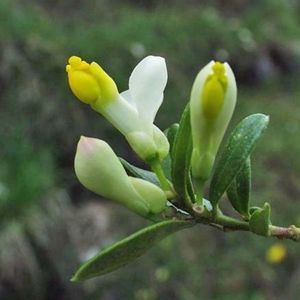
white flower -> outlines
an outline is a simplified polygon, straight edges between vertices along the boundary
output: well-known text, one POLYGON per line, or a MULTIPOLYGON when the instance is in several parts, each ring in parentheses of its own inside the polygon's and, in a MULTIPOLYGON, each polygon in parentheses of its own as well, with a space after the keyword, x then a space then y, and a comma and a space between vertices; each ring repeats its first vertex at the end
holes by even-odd
POLYGON ((145 58, 136 66, 131 75, 129 81, 129 89, 120 94, 115 83, 96 62, 90 64, 73 55, 69 60, 69 64, 66 69, 68 74, 69 84, 74 94, 83 102, 88 104, 95 110, 100 113, 120 131, 126 138, 131 146, 138 155, 145 160, 150 162, 156 159, 162 160, 168 153, 169 149, 169 143, 164 135, 153 123, 157 112, 163 100, 163 94, 167 81, 167 71, 164 58, 156 56, 149 56, 145 58))

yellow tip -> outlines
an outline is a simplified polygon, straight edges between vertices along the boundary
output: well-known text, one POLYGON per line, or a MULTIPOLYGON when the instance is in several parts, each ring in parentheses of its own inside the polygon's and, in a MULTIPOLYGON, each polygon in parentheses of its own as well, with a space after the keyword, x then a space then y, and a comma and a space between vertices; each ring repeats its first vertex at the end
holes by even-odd
POLYGON ((83 60, 77 56, 71 56, 68 61, 69 64, 66 67, 66 71, 68 74, 69 84, 72 91, 77 98, 81 101, 87 104, 101 106, 116 98, 118 91, 116 86, 114 82, 105 72, 99 65, 94 62, 90 64, 83 60))
POLYGON ((82 59, 80 57, 76 56, 71 56, 68 61, 69 63, 73 68, 77 68, 81 63, 82 59))
POLYGON ((227 89, 227 81, 228 81, 224 64, 217 61, 212 67, 213 74, 209 75, 204 85, 203 92, 201 96, 202 106, 204 115, 207 119, 211 120, 216 118, 221 110, 224 103, 225 94, 227 89))

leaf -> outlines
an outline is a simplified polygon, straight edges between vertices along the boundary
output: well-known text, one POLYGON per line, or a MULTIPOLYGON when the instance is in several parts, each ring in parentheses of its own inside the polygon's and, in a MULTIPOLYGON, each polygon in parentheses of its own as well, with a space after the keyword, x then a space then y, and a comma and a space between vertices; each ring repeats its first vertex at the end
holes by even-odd
POLYGON ((271 208, 269 203, 265 203, 263 208, 257 209, 254 212, 251 216, 249 222, 250 231, 256 234, 264 236, 269 236, 270 234, 269 225, 271 225, 270 218, 270 212, 271 208))
POLYGON ((252 206, 254 207, 250 207, 249 212, 251 216, 256 210, 261 210, 261 208, 256 206, 252 206))
POLYGON ((175 139, 176 136, 179 128, 179 124, 177 123, 175 123, 170 126, 170 127, 165 130, 165 132, 164 132, 167 137, 168 140, 170 145, 170 152, 172 155, 173 151, 173 147, 175 139))
POLYGON ((226 145, 222 153, 214 171, 210 187, 209 199, 214 207, 216 206, 219 200, 231 183, 237 174, 239 173, 253 149, 257 141, 267 126, 269 121, 269 117, 263 114, 253 114, 242 120, 232 132, 226 145))
POLYGON ((152 172, 147 170, 142 169, 132 165, 124 159, 120 157, 119 158, 119 159, 122 164, 129 174, 135 177, 143 179, 152 183, 160 187, 161 187, 160 183, 155 173, 152 172))
POLYGON ((235 210, 241 214, 245 219, 249 219, 249 205, 251 186, 251 164, 250 157, 248 157, 245 162, 240 172, 236 176, 232 182, 227 190, 227 194, 228 198, 235 210))
POLYGON ((166 157, 162 162, 162 167, 165 174, 165 175, 170 182, 172 177, 171 178, 172 160, 171 155, 173 147, 175 137, 177 133, 179 126, 179 124, 178 123, 174 123, 168 128, 164 131, 164 133, 166 136, 169 142, 170 148, 169 154, 166 157))
POLYGON ((107 248, 101 251, 94 257, 82 265, 75 274, 71 280, 72 281, 76 282, 84 280, 109 273, 122 267, 141 256, 151 248, 155 244, 169 235, 185 228, 193 226, 193 222, 174 220, 166 220, 168 221, 163 221, 144 228, 107 248))
POLYGON ((180 121, 178 130, 175 138, 171 156, 172 156, 172 175, 173 185, 176 191, 179 195, 185 199, 190 199, 189 190, 191 190, 190 179, 190 165, 192 149, 191 131, 190 118, 190 105, 188 104, 185 109, 183 113, 180 121))
POLYGON ((162 168, 166 177, 170 182, 171 180, 171 164, 172 164, 170 155, 168 154, 165 158, 161 163, 162 168))

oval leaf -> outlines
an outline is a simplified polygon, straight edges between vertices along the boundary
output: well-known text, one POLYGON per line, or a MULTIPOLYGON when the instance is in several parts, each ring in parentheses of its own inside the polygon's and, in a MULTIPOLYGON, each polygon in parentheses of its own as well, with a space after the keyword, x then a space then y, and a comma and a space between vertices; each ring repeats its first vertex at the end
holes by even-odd
POLYGON ((249 116, 242 120, 232 132, 226 145, 222 153, 214 171, 210 187, 210 200, 213 206, 215 207, 221 197, 228 188, 235 177, 240 171, 253 149, 257 141, 267 126, 269 121, 269 117, 263 114, 255 114, 249 116))
POLYGON ((250 231, 256 234, 264 236, 269 236, 270 234, 269 225, 271 225, 270 218, 270 207, 269 203, 265 203, 263 208, 255 210, 253 214, 251 216, 249 222, 250 231))
POLYGON ((185 109, 182 115, 177 133, 174 142, 172 154, 172 175, 173 185, 176 191, 180 196, 188 201, 192 201, 190 199, 189 190, 191 190, 190 173, 190 165, 192 149, 191 131, 190 118, 190 105, 188 104, 185 109))
POLYGON ((238 174, 234 179, 227 190, 227 195, 229 200, 236 211, 240 213, 243 218, 249 220, 249 205, 251 186, 251 164, 250 157, 248 157, 245 162, 241 170, 238 174))
POLYGON ((126 265, 142 255, 158 242, 171 234, 175 232, 194 225, 194 223, 192 222, 176 220, 168 220, 157 223, 147 227, 133 234, 122 240, 103 250, 80 267, 71 280, 72 281, 76 282, 84 280, 109 273, 126 265))

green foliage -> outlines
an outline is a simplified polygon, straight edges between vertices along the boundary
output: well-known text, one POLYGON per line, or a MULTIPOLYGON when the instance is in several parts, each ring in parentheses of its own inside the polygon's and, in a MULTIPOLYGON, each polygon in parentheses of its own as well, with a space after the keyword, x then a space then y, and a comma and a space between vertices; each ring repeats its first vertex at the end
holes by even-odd
POLYGON ((38 200, 54 185, 54 170, 52 157, 49 151, 40 147, 34 147, 22 132, 12 134, 10 132, 2 135, 0 154, 1 157, 6 157, 1 161, 0 176, 0 218, 1 222, 7 221, 13 219, 20 218, 29 209, 34 205, 36 205, 38 200))
POLYGON ((249 219, 249 204, 251 188, 251 161, 249 156, 246 160, 240 172, 237 174, 227 190, 227 195, 230 202, 234 209, 242 215, 244 219, 249 219))
POLYGON ((174 220, 169 220, 167 221, 163 221, 147 227, 133 234, 109 247, 103 250, 93 258, 81 266, 72 279, 72 281, 79 281, 106 274, 126 265, 130 262, 136 259, 142 255, 158 242, 174 232, 193 226, 193 222, 174 220))
POLYGON ((169 142, 170 148, 169 153, 162 163, 162 167, 167 179, 171 181, 172 181, 172 161, 173 149, 175 138, 177 134, 179 128, 179 124, 178 123, 174 123, 168 128, 164 131, 164 133, 166 136, 169 142))
POLYGON ((227 143, 222 153, 214 171, 211 182, 209 198, 214 207, 216 205, 223 194, 228 188, 243 166, 253 149, 257 141, 267 126, 269 119, 266 115, 260 114, 255 114, 243 119, 231 134, 227 143))
POLYGON ((123 158, 119 158, 122 164, 129 174, 135 177, 143 179, 152 183, 160 187, 161 186, 159 181, 155 173, 150 171, 139 168, 131 164, 124 159, 123 158))
POLYGON ((183 113, 180 121, 179 126, 174 142, 172 149, 172 178, 175 190, 180 196, 188 202, 191 202, 188 187, 190 179, 190 165, 192 146, 191 136, 190 113, 190 108, 188 104, 183 113))
POLYGON ((178 123, 173 123, 166 131, 165 129, 165 133, 168 139, 170 146, 170 153, 172 156, 173 152, 173 148, 175 139, 180 126, 179 125, 178 123))

